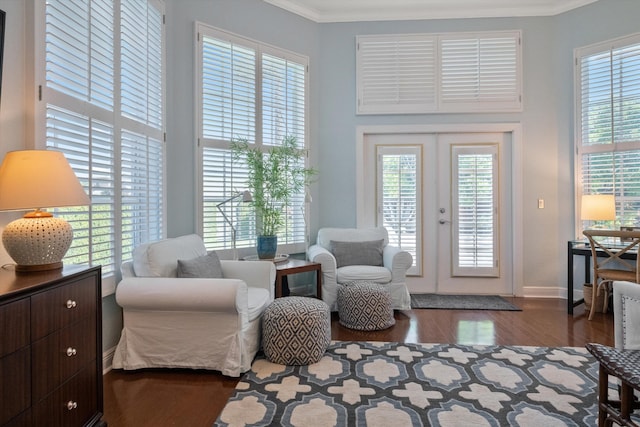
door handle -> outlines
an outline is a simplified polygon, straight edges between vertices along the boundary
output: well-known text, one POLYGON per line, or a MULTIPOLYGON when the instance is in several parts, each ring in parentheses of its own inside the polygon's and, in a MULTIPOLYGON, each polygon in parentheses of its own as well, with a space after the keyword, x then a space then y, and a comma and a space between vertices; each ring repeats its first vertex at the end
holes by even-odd
POLYGON ((440 219, 439 222, 439 224, 443 225, 447 223, 451 223, 451 221, 442 219, 440 219))

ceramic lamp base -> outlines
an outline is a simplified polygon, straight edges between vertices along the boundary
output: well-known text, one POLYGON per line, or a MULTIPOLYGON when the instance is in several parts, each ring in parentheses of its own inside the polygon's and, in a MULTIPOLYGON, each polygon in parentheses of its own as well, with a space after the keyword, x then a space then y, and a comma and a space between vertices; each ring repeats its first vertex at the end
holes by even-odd
POLYGON ((73 237, 73 231, 68 222, 62 219, 53 217, 38 217, 36 218, 22 218, 9 223, 5 228, 2 235, 2 241, 7 252, 16 263, 16 271, 39 271, 57 269, 62 268, 62 259, 71 245, 73 237))

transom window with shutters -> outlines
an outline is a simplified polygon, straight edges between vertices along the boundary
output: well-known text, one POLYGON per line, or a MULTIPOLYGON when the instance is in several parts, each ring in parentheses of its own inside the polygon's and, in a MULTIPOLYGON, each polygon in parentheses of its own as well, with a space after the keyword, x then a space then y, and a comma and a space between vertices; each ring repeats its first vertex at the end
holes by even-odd
MULTIPOLYGON (((640 226, 640 33, 575 50, 576 78, 576 165, 578 188, 576 192, 579 196, 589 194, 614 194, 616 202, 616 220, 608 223, 607 227, 630 226, 640 226)), ((581 218, 578 211, 576 217, 581 218)))
MULTIPOLYGON (((197 106, 199 157, 199 227, 208 249, 232 249, 234 228, 236 233, 236 245, 242 254, 244 248, 255 248, 255 216, 250 207, 239 198, 218 207, 220 203, 245 190, 248 171, 244 163, 233 159, 230 147, 233 140, 246 140, 250 145, 266 149, 281 144, 285 137, 294 137, 300 149, 305 149, 307 145, 308 58, 291 52, 261 43, 202 24, 197 22, 197 106)), ((285 205, 285 224, 278 234, 278 250, 291 253, 304 251, 306 238, 305 194, 296 194, 285 205)))
POLYGON ((70 222, 74 230, 73 244, 66 256, 65 263, 101 265, 104 277, 113 277, 121 262, 131 257, 133 248, 143 242, 165 237, 164 118, 165 85, 164 80, 164 3, 156 0, 78 0, 71 3, 66 0, 37 1, 38 15, 44 18, 38 25, 42 48, 38 52, 37 78, 41 95, 38 106, 42 119, 37 131, 48 148, 63 152, 91 198, 91 207, 58 208, 55 213, 70 222))
POLYGON ((497 112, 522 111, 521 33, 517 31, 499 32, 357 36, 356 43, 357 114, 396 114, 452 112, 497 112))

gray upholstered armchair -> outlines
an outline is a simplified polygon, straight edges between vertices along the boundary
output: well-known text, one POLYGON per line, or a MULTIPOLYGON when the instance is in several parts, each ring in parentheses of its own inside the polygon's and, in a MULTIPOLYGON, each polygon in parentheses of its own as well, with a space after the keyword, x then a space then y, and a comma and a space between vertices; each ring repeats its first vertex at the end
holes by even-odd
POLYGON ((317 242, 308 248, 308 260, 321 263, 323 276, 322 291, 323 300, 329 305, 332 311, 338 310, 336 302, 338 285, 352 281, 367 281, 374 282, 384 285, 389 291, 391 295, 394 309, 405 310, 410 308, 410 297, 406 284, 406 273, 413 263, 411 254, 396 247, 390 246, 387 230, 383 227, 374 228, 322 228, 318 231, 317 242))

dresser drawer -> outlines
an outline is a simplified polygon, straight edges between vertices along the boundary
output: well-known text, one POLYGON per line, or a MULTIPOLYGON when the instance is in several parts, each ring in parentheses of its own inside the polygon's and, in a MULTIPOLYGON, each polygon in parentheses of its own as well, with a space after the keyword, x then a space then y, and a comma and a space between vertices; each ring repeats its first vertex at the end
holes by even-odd
POLYGON ((95 363, 80 371, 73 377, 45 399, 35 404, 32 410, 33 426, 61 427, 82 426, 95 417, 98 410, 98 397, 95 372, 95 363))
POLYGON ((29 344, 30 338, 30 305, 28 297, 24 299, 2 305, 0 305, 0 337, 3 337, 0 341, 0 357, 13 352, 29 344))
POLYGON ((54 288, 34 295, 31 299, 32 322, 31 327, 31 340, 37 340, 59 329, 78 321, 96 311, 96 283, 94 278, 88 277, 70 282, 66 285, 54 288))
POLYGON ((2 426, 4 427, 33 427, 34 425, 32 421, 31 415, 31 411, 29 410, 22 414, 17 418, 13 419, 12 421, 5 425, 2 426))
POLYGON ((34 401, 41 399, 96 358, 96 328, 95 313, 94 313, 83 320, 68 326, 37 341, 32 344, 32 391, 34 401))
POLYGON ((13 353, 0 359, 0 378, 2 378, 0 385, 0 426, 29 408, 31 403, 30 358, 30 347, 24 347, 23 349, 13 353))

